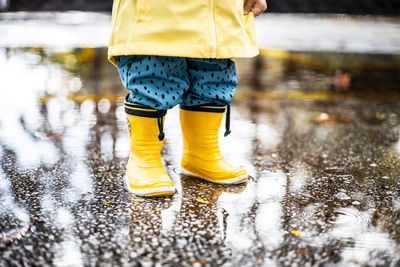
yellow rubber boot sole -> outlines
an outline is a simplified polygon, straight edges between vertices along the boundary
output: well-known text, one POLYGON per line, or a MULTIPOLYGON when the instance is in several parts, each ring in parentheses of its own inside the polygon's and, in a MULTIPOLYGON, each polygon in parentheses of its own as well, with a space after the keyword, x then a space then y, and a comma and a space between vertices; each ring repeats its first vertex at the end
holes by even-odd
POLYGON ((175 193, 175 189, 172 181, 168 175, 162 163, 160 154, 163 142, 158 140, 159 128, 158 130, 157 118, 145 117, 138 116, 127 114, 130 127, 130 148, 131 152, 128 160, 125 181, 127 189, 132 193, 139 196, 144 196, 148 197, 170 195, 175 193))
MULTIPOLYGON (((224 107, 220 107, 222 112, 220 112, 216 107, 211 107, 214 112, 186 110, 180 109, 180 117, 184 143, 181 164, 184 174, 191 175, 212 182, 222 184, 235 184, 242 183, 248 180, 248 176, 246 170, 240 167, 234 167, 224 160, 219 148, 218 141, 218 132, 223 115, 224 107)), ((202 106, 203 111, 208 107, 202 106)))

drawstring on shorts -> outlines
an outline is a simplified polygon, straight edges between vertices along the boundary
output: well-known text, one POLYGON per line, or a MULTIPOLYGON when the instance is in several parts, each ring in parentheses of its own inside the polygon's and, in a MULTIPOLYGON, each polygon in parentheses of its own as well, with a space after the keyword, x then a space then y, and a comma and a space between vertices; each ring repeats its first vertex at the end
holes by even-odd
POLYGON ((230 104, 227 105, 227 110, 225 124, 225 130, 224 137, 228 136, 231 132, 230 127, 230 115, 231 111, 230 108, 230 104))
POLYGON ((161 141, 165 138, 165 134, 163 130, 163 116, 165 115, 165 111, 161 110, 157 110, 157 120, 159 131, 159 133, 158 137, 159 141, 161 141))

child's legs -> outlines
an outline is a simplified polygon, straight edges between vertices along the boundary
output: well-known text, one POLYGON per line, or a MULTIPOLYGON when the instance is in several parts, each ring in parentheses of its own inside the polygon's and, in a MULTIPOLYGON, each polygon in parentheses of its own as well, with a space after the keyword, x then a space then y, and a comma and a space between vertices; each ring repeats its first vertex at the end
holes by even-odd
POLYGON ((209 104, 227 105, 231 103, 234 92, 237 86, 237 76, 235 64, 231 59, 210 59, 188 58, 187 61, 187 65, 189 74, 190 84, 189 90, 185 93, 183 103, 184 105, 189 106, 209 104))
POLYGON ((135 55, 120 56, 117 63, 120 76, 124 86, 130 91, 128 99, 129 102, 140 104, 159 110, 164 110, 169 109, 182 102, 182 97, 189 87, 189 80, 186 59, 181 57, 174 57, 135 55))

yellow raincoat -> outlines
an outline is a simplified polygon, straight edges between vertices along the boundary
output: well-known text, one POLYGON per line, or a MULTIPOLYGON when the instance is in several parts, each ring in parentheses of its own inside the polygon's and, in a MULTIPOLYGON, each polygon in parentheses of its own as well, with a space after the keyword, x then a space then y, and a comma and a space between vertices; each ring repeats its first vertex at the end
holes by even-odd
POLYGON ((247 16, 243 15, 244 0, 114 0, 112 18, 112 32, 108 52, 109 60, 116 65, 116 56, 123 55, 151 55, 206 58, 245 58, 252 57, 258 54, 258 50, 256 42, 254 24, 254 15, 250 12, 247 16))

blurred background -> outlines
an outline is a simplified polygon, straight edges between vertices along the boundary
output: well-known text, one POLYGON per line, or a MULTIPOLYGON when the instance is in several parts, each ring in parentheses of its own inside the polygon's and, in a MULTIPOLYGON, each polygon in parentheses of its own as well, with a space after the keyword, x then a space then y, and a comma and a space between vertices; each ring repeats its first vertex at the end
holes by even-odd
MULTIPOLYGON (((398 15, 400 14, 400 1, 396 0, 354 0, 350 1, 346 0, 327 0, 323 1, 315 0, 301 1, 303 0, 291 0, 271 1, 268 1, 268 12, 293 13, 330 13, 353 14, 398 15)), ((33 1, 25 0, 0 0, 1 6, 1 10, 6 11, 40 11, 82 10, 95 11, 110 11, 112 6, 112 0, 88 0, 84 1, 74 0, 70 1, 54 0, 47 1, 45 0, 37 0, 33 1)))

